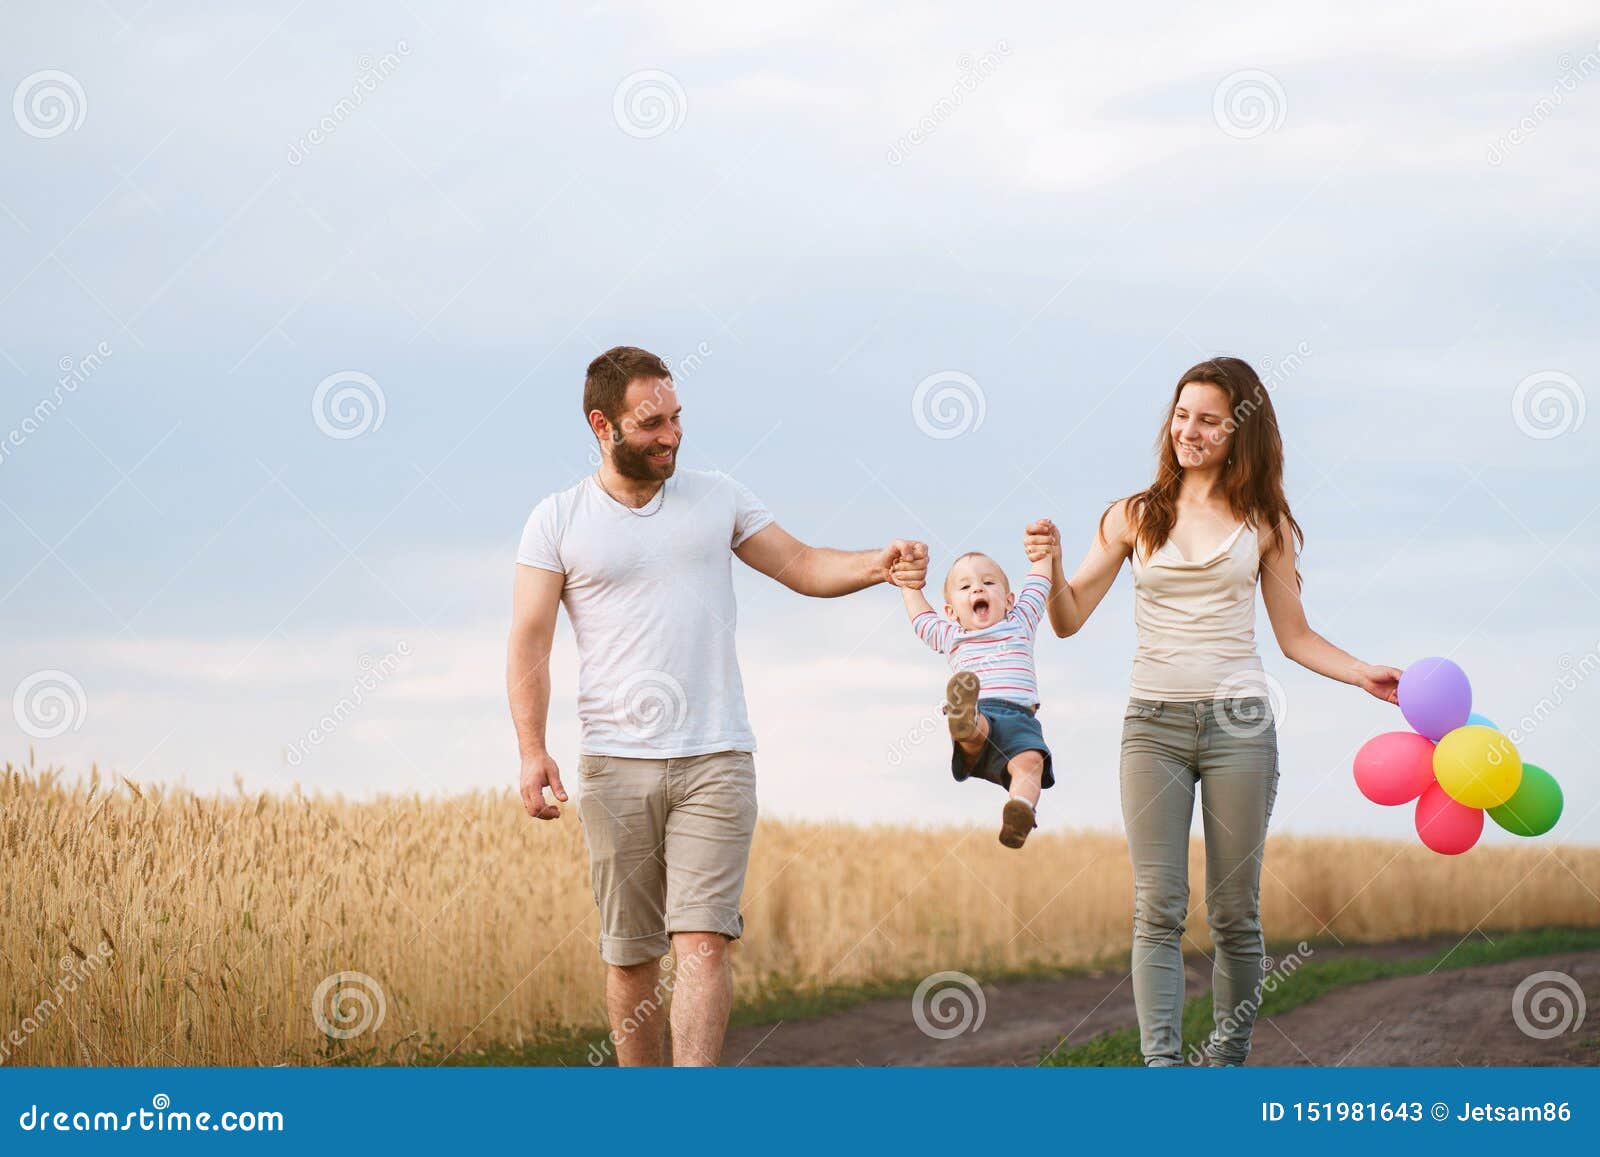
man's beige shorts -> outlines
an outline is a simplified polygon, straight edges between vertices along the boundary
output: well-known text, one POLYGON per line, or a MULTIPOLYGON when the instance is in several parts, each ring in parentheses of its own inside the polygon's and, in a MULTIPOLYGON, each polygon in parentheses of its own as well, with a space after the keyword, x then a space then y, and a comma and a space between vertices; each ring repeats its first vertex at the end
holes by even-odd
POLYGON ((613 965, 636 965, 667 955, 671 932, 716 932, 738 939, 743 927, 739 906, 757 814, 754 762, 751 753, 726 751, 690 757, 659 759, 582 755, 578 763, 579 811, 589 852, 593 890, 600 914, 602 959, 613 965))

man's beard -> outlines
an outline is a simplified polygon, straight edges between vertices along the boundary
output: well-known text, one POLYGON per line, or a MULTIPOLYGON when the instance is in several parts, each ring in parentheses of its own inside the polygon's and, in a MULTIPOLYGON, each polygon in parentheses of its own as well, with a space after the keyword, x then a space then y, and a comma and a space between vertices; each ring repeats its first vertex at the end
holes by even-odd
POLYGON ((648 452, 635 449, 625 441, 612 442, 612 466, 623 477, 633 481, 643 482, 662 481, 673 475, 676 463, 676 448, 664 467, 648 458, 648 452))

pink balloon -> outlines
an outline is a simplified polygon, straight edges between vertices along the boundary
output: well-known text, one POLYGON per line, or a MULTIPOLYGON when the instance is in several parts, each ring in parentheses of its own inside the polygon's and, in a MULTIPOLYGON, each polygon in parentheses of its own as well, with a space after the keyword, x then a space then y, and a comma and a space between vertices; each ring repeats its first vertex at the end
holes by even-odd
POLYGON ((1357 786, 1365 797, 1379 805, 1394 806, 1414 801, 1434 782, 1433 759, 1435 743, 1421 735, 1408 731, 1379 734, 1363 745, 1354 759, 1354 775, 1357 786))
POLYGON ((1480 838, 1484 824, 1484 811, 1457 802, 1436 782, 1423 792, 1417 803, 1415 821, 1417 831, 1423 843, 1433 851, 1446 855, 1457 855, 1470 849, 1480 838))

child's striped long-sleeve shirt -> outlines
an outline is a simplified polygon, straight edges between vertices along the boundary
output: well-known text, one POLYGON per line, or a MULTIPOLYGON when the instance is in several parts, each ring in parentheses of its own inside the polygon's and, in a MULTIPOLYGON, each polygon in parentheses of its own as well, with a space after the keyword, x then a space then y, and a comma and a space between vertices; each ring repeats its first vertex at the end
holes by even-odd
POLYGON ((952 672, 971 671, 979 676, 981 698, 1002 698, 1034 708, 1039 702, 1033 648, 1037 627, 1044 614, 1051 581, 1032 574, 1021 585, 1013 607, 1003 619, 991 626, 971 631, 929 609, 912 620, 913 630, 932 650, 948 655, 952 672))

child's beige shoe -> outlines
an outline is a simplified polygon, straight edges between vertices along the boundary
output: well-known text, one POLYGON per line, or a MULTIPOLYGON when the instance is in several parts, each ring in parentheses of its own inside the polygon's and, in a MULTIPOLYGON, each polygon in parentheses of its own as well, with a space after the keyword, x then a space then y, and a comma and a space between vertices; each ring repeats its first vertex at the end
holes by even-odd
POLYGON ((946 705, 947 723, 952 739, 959 743, 974 738, 979 732, 977 703, 979 695, 980 682, 978 676, 971 672, 957 672, 948 680, 946 692, 946 705))
POLYGON ((1002 826, 999 836, 999 842, 1005 847, 1014 849, 1021 848, 1024 844, 1028 835, 1037 825, 1034 809, 1023 800, 1013 797, 1006 802, 1002 814, 1002 826))

